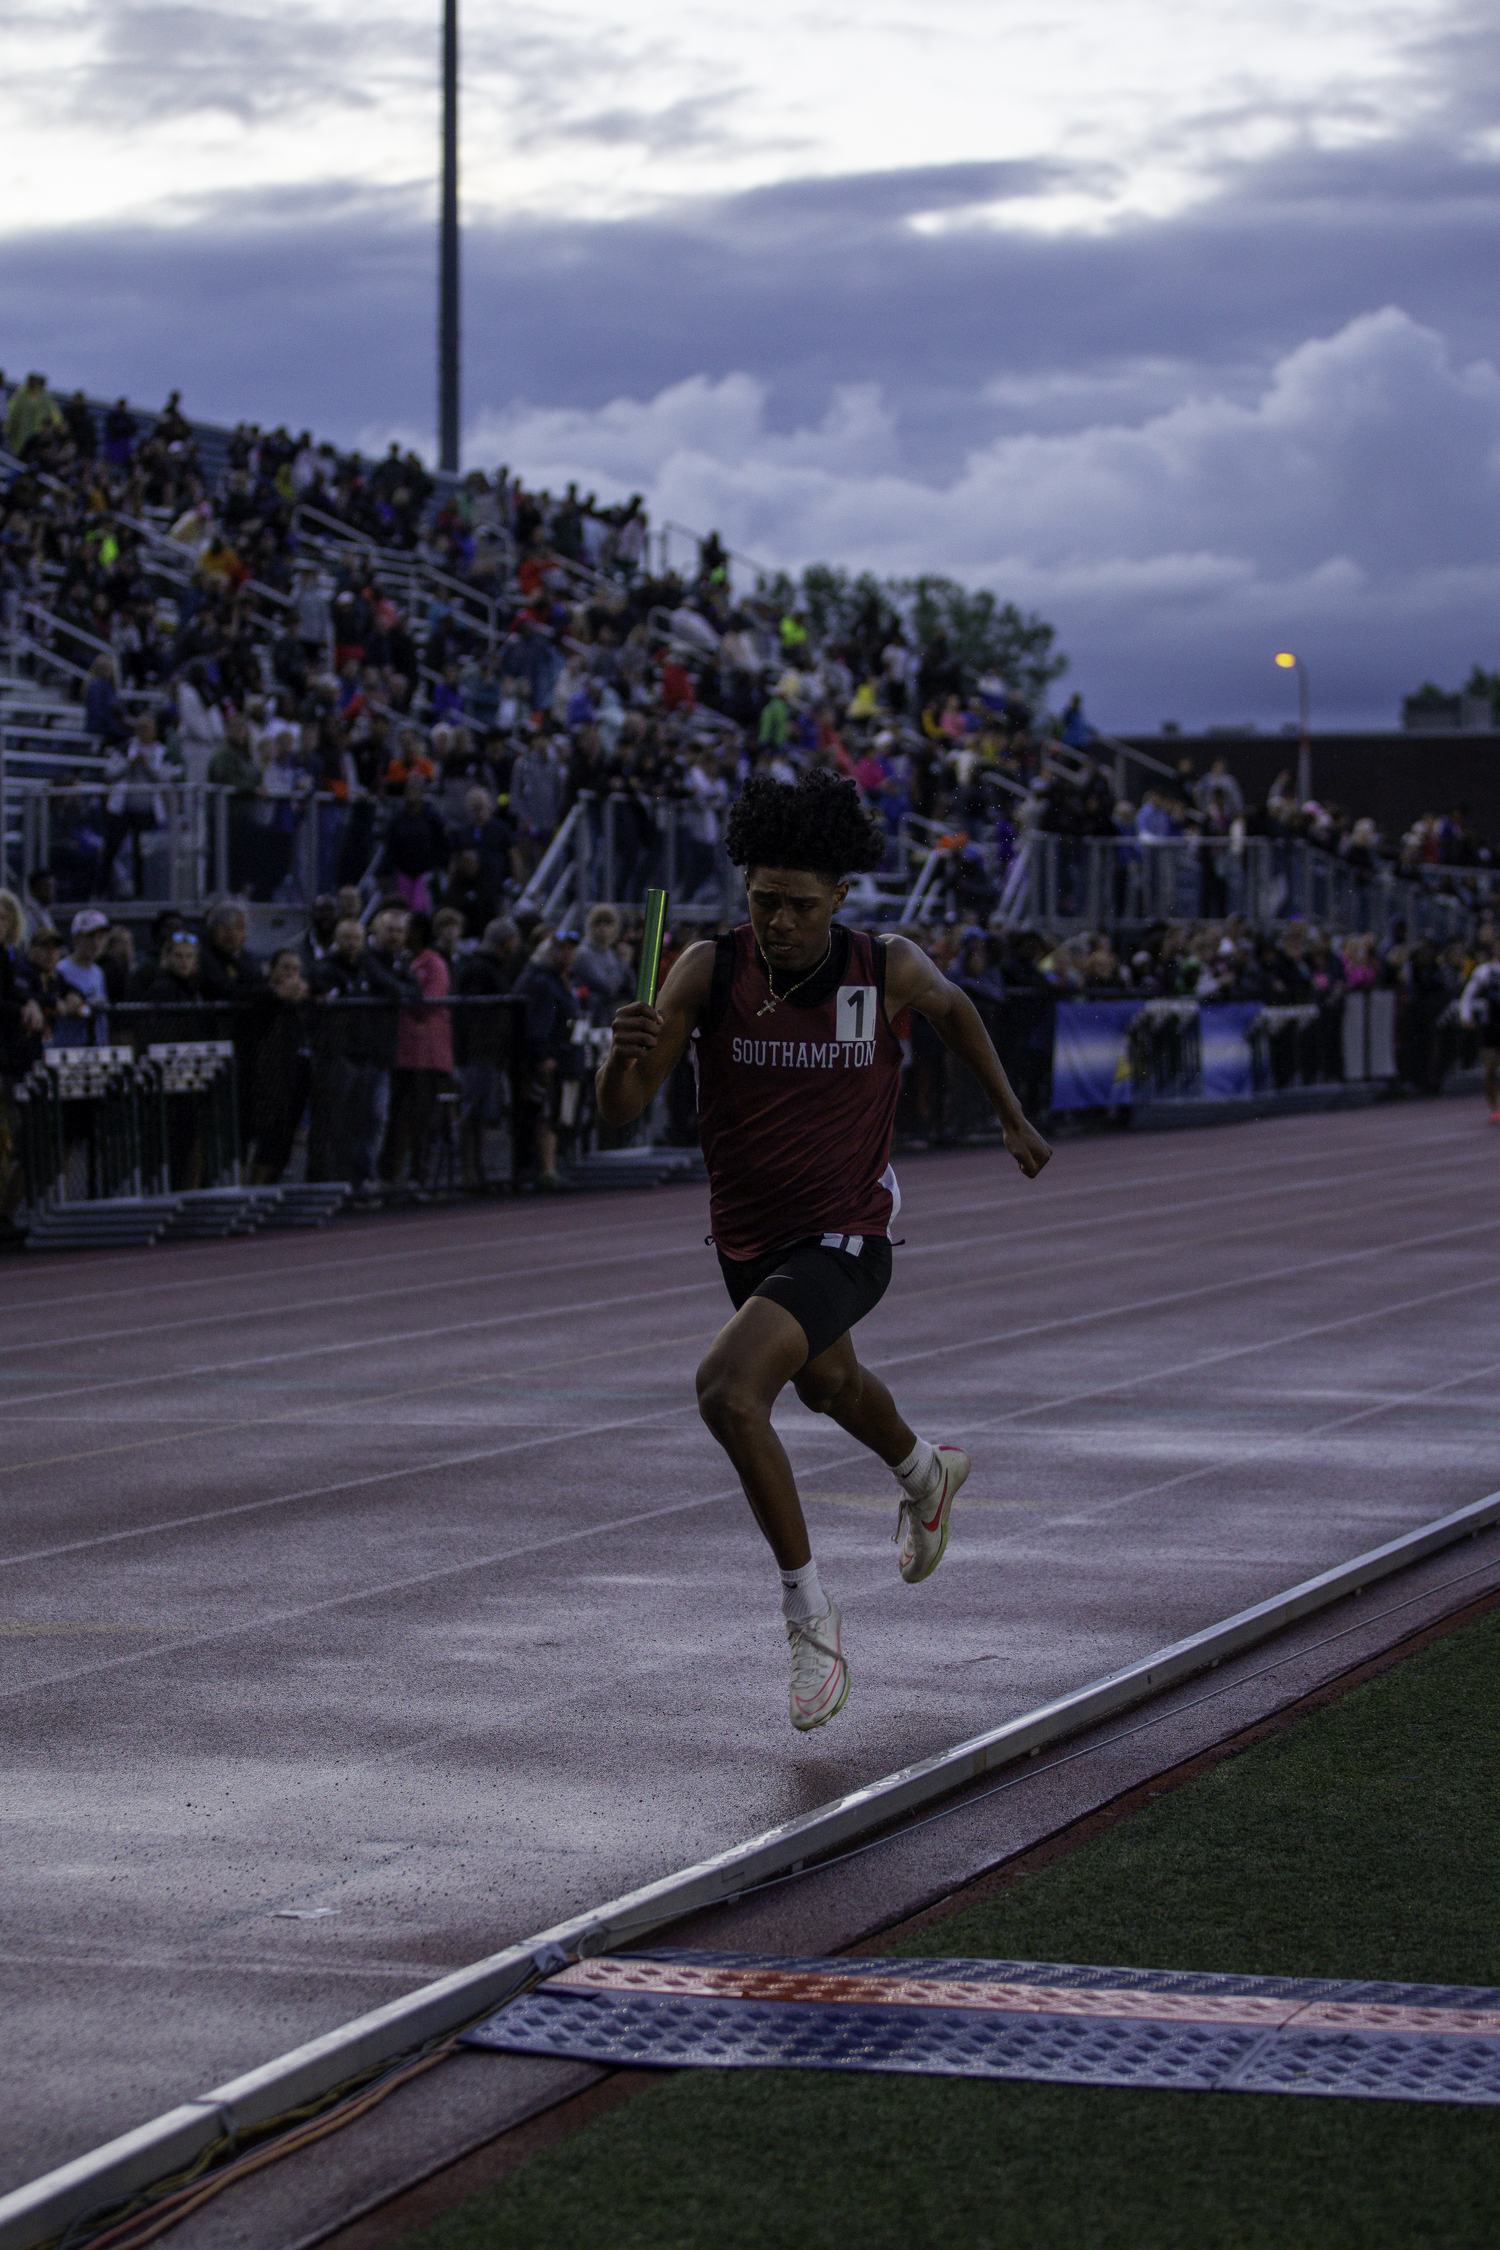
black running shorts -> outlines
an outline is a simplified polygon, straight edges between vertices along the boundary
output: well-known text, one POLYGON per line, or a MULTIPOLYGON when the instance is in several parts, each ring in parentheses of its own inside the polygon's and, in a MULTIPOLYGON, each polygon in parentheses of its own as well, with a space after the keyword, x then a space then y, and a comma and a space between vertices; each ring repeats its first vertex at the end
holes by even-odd
POLYGON ((730 1259, 719 1253, 719 1263, 736 1312, 754 1295, 768 1297, 791 1313, 807 1336, 809 1360, 816 1359, 877 1305, 889 1284, 893 1264, 890 1240, 877 1236, 808 1238, 748 1262, 730 1259), (858 1244, 857 1250, 834 1245, 858 1244))

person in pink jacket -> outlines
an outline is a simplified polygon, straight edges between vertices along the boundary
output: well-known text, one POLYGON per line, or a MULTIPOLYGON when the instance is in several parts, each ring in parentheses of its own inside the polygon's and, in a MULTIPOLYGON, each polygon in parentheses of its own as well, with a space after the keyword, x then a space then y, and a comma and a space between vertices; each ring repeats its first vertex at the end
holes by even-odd
MULTIPOLYGON (((410 1158, 412 1186, 422 1187, 440 1094, 453 1078, 453 1048, 450 1010, 444 1005, 423 1005, 402 1010, 398 1024, 390 1130, 380 1171, 388 1184, 399 1185, 410 1158)), ((447 955, 435 944, 432 917, 416 911, 409 918, 407 943, 411 956, 407 973, 420 989, 424 1003, 445 1002, 450 990, 450 969, 447 955)))

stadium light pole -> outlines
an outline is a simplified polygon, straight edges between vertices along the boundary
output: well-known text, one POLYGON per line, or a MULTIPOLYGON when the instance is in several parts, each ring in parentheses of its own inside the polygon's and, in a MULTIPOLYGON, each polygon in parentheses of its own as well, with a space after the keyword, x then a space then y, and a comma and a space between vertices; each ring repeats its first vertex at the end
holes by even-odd
POLYGON ((458 206, 458 35, 457 0, 444 0, 442 69, 443 87, 441 212, 440 223, 439 388, 439 468, 456 473, 459 467, 460 421, 460 296, 458 206))
POLYGON ((1299 804, 1305 804, 1311 796, 1311 754, 1309 717, 1310 687, 1306 663, 1293 653, 1284 651, 1275 655, 1274 662, 1280 669, 1296 671, 1299 699, 1299 746, 1297 776, 1297 791, 1299 804))

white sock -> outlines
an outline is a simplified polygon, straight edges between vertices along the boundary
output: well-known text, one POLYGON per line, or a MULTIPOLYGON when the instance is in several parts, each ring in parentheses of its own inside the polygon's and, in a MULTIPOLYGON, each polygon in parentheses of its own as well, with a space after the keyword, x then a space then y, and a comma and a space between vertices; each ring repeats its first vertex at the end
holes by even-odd
POLYGON ((893 1472, 905 1491, 914 1498, 923 1496, 932 1483, 937 1466, 936 1449, 927 1441, 919 1437, 913 1450, 905 1460, 894 1467, 893 1472))
POLYGON ((804 1567, 780 1570, 782 1591, 781 1604, 783 1617, 790 1621, 804 1622, 828 1615, 831 1605, 820 1583, 816 1561, 812 1558, 804 1567))

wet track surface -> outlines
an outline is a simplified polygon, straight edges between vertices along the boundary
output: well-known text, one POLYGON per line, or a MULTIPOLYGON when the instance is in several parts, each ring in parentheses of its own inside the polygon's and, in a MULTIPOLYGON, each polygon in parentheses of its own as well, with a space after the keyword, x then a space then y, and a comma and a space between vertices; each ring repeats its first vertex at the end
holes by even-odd
POLYGON ((826 1734, 790 1731, 774 1569, 693 1403, 692 1369, 726 1311, 698 1189, 350 1223, 317 1235, 10 1264, 0 1356, 0 1990, 6 2024, 0 2191, 445 1970, 949 1744, 1495 1487, 1500 1138, 1458 1102, 1069 1143, 1033 1186, 999 1152, 917 1157, 907 1164, 895 1282, 859 1337, 917 1427, 975 1454, 944 1569, 921 1589, 901 1585, 890 1541, 896 1489, 883 1468, 793 1401, 778 1417, 804 1489, 824 1578, 843 1608, 855 1694, 826 1734))

